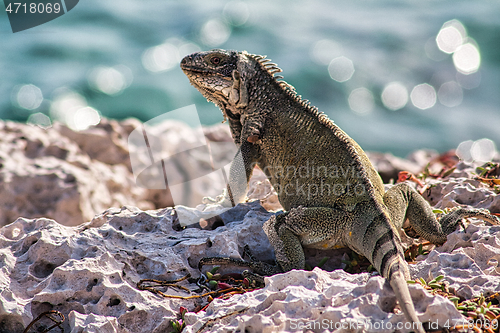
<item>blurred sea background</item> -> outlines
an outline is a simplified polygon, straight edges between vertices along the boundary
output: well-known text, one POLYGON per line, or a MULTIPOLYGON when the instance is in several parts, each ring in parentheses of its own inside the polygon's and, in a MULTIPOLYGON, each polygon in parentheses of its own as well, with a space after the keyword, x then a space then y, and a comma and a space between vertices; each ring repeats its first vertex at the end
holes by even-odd
POLYGON ((402 157, 415 149, 430 148, 443 152, 461 145, 474 154, 490 154, 500 142, 500 1, 416 1, 412 0, 346 1, 214 1, 132 0, 110 1, 84 0, 64 16, 28 30, 13 34, 4 8, 0 4, 0 118, 37 124, 48 128, 53 121, 62 121, 75 130, 84 129, 105 117, 119 119, 134 117, 146 121, 172 110, 192 104, 196 105, 203 125, 219 123, 223 118, 218 108, 208 103, 191 85, 178 66, 183 56, 192 52, 217 48, 242 50, 268 56, 282 68, 284 79, 295 87, 299 93, 331 118, 366 150, 389 152, 402 157))

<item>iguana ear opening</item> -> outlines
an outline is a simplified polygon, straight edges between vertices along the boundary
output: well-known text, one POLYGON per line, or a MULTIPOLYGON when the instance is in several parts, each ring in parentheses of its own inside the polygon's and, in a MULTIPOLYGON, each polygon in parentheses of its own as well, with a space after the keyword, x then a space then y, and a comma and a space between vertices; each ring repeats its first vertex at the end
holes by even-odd
POLYGON ((245 108, 248 104, 248 98, 247 89, 245 83, 240 74, 238 70, 234 70, 232 73, 233 80, 233 84, 232 88, 229 93, 229 102, 237 108, 245 108))

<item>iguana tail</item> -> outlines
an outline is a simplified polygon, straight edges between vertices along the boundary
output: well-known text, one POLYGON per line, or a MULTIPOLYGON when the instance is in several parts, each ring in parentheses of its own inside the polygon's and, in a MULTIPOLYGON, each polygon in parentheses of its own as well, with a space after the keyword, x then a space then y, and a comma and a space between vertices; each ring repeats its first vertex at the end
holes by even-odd
POLYGON ((358 224, 353 226, 352 233, 352 243, 356 243, 360 253, 367 257, 380 274, 387 279, 394 291, 399 304, 406 318, 412 325, 412 330, 421 333, 426 333, 421 324, 417 316, 408 287, 407 282, 410 278, 408 269, 398 235, 396 235, 388 217, 385 213, 377 215, 371 222, 362 221, 358 224))
POLYGON ((420 333, 425 333, 422 324, 417 317, 413 302, 408 287, 407 282, 409 273, 406 264, 401 264, 397 256, 394 261, 388 266, 388 274, 386 277, 395 293, 397 299, 401 309, 405 315, 406 319, 411 323, 411 330, 420 333))

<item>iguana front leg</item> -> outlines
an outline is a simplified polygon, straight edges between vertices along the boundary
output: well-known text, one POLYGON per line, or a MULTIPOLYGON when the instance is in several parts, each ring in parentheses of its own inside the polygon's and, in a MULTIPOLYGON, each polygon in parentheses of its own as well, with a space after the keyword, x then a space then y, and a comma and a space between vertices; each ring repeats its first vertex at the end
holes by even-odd
POLYGON ((238 114, 233 113, 226 107, 225 106, 224 111, 225 119, 227 119, 229 124, 230 130, 232 137, 233 141, 238 147, 242 144, 240 139, 243 126, 240 120, 241 116, 238 114))
POLYGON ((442 217, 438 222, 428 202, 418 193, 412 188, 404 183, 399 183, 388 190, 384 196, 384 202, 390 213, 392 222, 396 228, 401 228, 407 218, 411 226, 416 232, 420 236, 434 244, 441 245, 446 242, 448 235, 456 230, 461 220, 465 218, 478 218, 496 225, 500 225, 500 219, 483 209, 472 209, 460 208, 449 213, 442 217))
POLYGON ((243 120, 244 118, 241 134, 241 142, 259 143, 260 138, 261 139, 264 126, 265 119, 264 112, 255 112, 250 115, 242 115, 243 120))
POLYGON ((248 187, 248 183, 253 172, 254 167, 258 165, 259 153, 259 147, 247 141, 241 143, 241 145, 231 163, 226 189, 222 195, 214 199, 206 197, 202 200, 206 204, 220 204, 226 207, 233 207, 242 202, 247 194, 248 187))

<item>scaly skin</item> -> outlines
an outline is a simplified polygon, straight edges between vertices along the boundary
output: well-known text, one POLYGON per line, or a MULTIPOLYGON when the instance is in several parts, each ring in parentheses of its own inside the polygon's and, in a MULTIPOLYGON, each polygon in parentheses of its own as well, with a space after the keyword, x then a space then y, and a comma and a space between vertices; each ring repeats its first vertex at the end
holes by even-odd
POLYGON ((448 234, 454 231, 463 217, 478 217, 499 225, 499 219, 485 211, 460 209, 437 221, 429 204, 415 191, 404 183, 398 184, 385 193, 382 181, 361 147, 329 119, 295 93, 294 88, 273 75, 281 69, 263 57, 235 51, 214 50, 187 55, 181 62, 181 67, 193 85, 209 100, 219 106, 229 123, 234 141, 240 149, 230 169, 228 195, 222 203, 234 205, 244 199, 253 168, 256 164, 264 171, 278 194, 279 200, 286 212, 267 221, 263 227, 275 250, 278 267, 256 262, 248 263, 225 258, 203 258, 199 265, 226 263, 230 262, 251 267, 256 273, 270 275, 295 269, 305 269, 304 247, 327 249, 334 247, 348 247, 369 259, 373 265, 390 283, 408 321, 415 323, 417 332, 425 332, 418 319, 406 282, 410 278, 398 233, 405 220, 423 237, 436 244, 445 243, 448 234))

